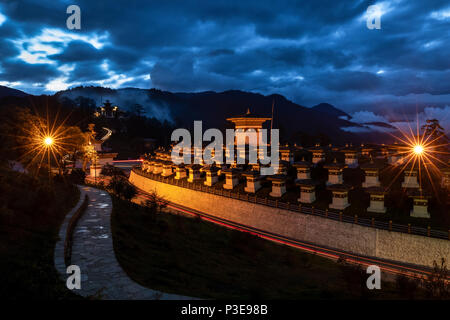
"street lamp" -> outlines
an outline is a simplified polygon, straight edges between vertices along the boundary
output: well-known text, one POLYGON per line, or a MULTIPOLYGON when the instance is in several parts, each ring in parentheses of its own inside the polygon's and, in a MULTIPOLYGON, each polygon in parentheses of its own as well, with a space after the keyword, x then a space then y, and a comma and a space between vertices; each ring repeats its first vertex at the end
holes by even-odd
POLYGON ((48 165, 48 169, 49 181, 51 181, 51 167, 50 154, 50 150, 52 147, 54 143, 54 138, 50 136, 45 136, 43 139, 43 144, 44 146, 47 150, 48 165))
POLYGON ((424 152, 425 150, 423 146, 419 144, 415 145, 413 149, 414 152, 417 156, 421 156, 424 152))
POLYGON ((54 142, 54 139, 50 136, 46 136, 43 140, 43 142, 44 146, 48 147, 48 148, 52 146, 54 142))

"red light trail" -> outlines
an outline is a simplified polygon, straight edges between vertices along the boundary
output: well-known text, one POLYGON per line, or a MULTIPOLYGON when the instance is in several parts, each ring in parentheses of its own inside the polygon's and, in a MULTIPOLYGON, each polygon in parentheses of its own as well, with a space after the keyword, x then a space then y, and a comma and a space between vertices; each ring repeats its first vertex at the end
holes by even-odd
MULTIPOLYGON (((248 233, 272 241, 300 249, 307 252, 317 254, 328 259, 337 260, 342 257, 348 262, 357 265, 362 265, 367 266, 375 264, 383 271, 393 274, 400 274, 414 278, 420 278, 425 275, 431 275, 430 268, 424 268, 415 267, 404 264, 395 263, 380 259, 366 257, 358 255, 305 242, 275 234, 220 218, 179 205, 169 203, 168 207, 187 214, 199 217, 204 220, 232 229, 248 233)), ((146 199, 150 198, 140 189, 137 197, 146 199)))

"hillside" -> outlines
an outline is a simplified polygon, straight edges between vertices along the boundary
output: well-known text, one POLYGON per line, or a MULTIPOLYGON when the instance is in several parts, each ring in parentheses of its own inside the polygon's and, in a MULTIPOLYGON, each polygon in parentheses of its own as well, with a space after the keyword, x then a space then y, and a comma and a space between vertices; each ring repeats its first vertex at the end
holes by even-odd
MULTIPOLYGON (((203 120, 203 130, 210 128, 232 128, 232 124, 225 120, 229 117, 244 114, 249 107, 251 112, 271 117, 272 113, 272 105, 274 106, 273 119, 273 128, 280 128, 280 138, 282 143, 304 141, 305 137, 309 137, 310 144, 317 142, 319 136, 324 137, 324 141, 340 144, 348 143, 373 142, 386 142, 387 135, 369 130, 357 130, 364 127, 347 119, 351 118, 347 113, 327 103, 322 103, 311 108, 297 104, 278 94, 266 95, 236 90, 220 92, 209 91, 193 93, 171 92, 154 89, 142 89, 132 88, 114 89, 99 87, 79 87, 58 92, 53 97, 62 101, 68 99, 75 101, 68 104, 77 106, 77 98, 81 97, 92 99, 94 104, 98 106, 107 100, 127 111, 132 111, 135 105, 139 104, 143 107, 145 116, 157 118, 162 121, 169 121, 173 126, 191 129, 195 120, 203 120), (346 127, 356 128, 356 130, 341 130, 346 127)), ((0 91, 8 95, 2 100, 2 105, 23 104, 10 99, 21 99, 28 94, 6 87, 0 87, 0 91)), ((266 122, 266 127, 270 127, 270 122, 266 122)))
POLYGON ((326 103, 320 103, 320 104, 313 106, 312 109, 319 112, 338 117, 342 117, 344 119, 350 120, 352 117, 348 114, 330 104, 326 103))
POLYGON ((273 128, 280 128, 282 140, 291 140, 291 137, 301 134, 318 135, 322 134, 330 137, 334 143, 345 143, 351 141, 358 142, 362 139, 374 140, 367 133, 363 139, 361 134, 356 135, 350 132, 345 132, 340 128, 349 126, 358 127, 359 125, 339 117, 344 115, 349 116, 344 112, 328 104, 324 104, 311 108, 306 107, 295 103, 278 94, 266 95, 236 90, 232 90, 221 92, 175 93, 153 89, 148 90, 132 88, 127 88, 115 90, 98 87, 80 87, 56 93, 57 96, 75 99, 80 96, 91 98, 99 105, 107 99, 127 110, 132 110, 133 106, 137 103, 143 106, 147 116, 153 116, 162 120, 167 120, 179 127, 192 128, 194 120, 202 120, 204 129, 212 127, 221 129, 233 127, 227 122, 226 118, 245 113, 248 107, 251 112, 271 117, 272 103, 274 107, 273 128))
POLYGON ((19 90, 0 85, 0 98, 12 96, 18 97, 22 97, 27 96, 27 94, 19 90))

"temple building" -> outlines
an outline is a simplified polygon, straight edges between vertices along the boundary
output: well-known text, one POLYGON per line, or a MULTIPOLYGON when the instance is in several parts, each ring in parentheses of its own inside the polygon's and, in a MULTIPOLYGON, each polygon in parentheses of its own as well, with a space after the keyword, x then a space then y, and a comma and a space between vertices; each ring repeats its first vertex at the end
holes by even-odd
POLYGON ((428 210, 428 206, 429 198, 432 198, 429 194, 425 192, 421 189, 414 189, 409 192, 409 197, 412 198, 413 202, 413 207, 411 211, 410 210, 410 215, 411 217, 422 218, 430 218, 430 214, 428 210))
POLYGON ((384 188, 377 186, 371 186, 367 188, 366 187, 366 192, 368 192, 370 196, 370 205, 367 209, 368 212, 383 213, 387 212, 386 211, 385 202, 385 197, 386 191, 384 188))
POLYGON ((280 160, 278 165, 276 166, 275 167, 275 173, 277 174, 281 174, 286 175, 289 167, 290 165, 290 163, 286 161, 280 160))
POLYGON ((364 157, 371 157, 375 151, 375 149, 373 147, 362 144, 361 145, 361 155, 364 157))
POLYGON ((316 201, 316 195, 315 190, 316 186, 320 184, 318 181, 310 179, 299 179, 297 180, 296 181, 296 185, 300 187, 300 199, 299 197, 297 202, 310 204, 316 201))
POLYGON ((99 177, 101 172, 104 165, 108 164, 113 165, 113 160, 118 154, 104 150, 103 143, 111 136, 112 132, 109 128, 103 128, 104 133, 100 135, 94 130, 95 124, 90 123, 92 124, 88 124, 88 144, 85 149, 89 150, 91 159, 84 159, 83 166, 84 169, 88 160, 90 161, 89 169, 91 178, 95 179, 99 177))
POLYGON ((350 146, 350 148, 347 144, 345 148, 341 150, 344 153, 345 157, 345 164, 350 168, 357 168, 358 166, 358 154, 357 150, 356 150, 350 146))
POLYGON ((401 145, 396 143, 387 147, 388 153, 388 164, 394 166, 398 166, 404 164, 405 159, 404 152, 406 145, 401 145))
POLYGON ((110 119, 119 118, 123 116, 124 112, 120 110, 118 106, 114 105, 113 107, 112 103, 108 100, 106 100, 102 106, 96 108, 96 112, 94 114, 95 117, 102 117, 110 119))
POLYGON ((175 179, 178 180, 183 179, 187 177, 186 169, 184 164, 177 164, 179 165, 175 165, 175 179))
POLYGON ((162 171, 161 176, 166 177, 170 176, 174 173, 173 168, 173 163, 170 161, 166 160, 162 162, 162 171))
POLYGON ((294 163, 294 152, 292 148, 291 149, 287 143, 285 146, 280 146, 279 148, 280 156, 280 160, 288 162, 290 164, 294 163))
POLYGON ((163 160, 157 159, 156 159, 153 164, 153 174, 158 174, 162 173, 163 167, 162 169, 163 165, 163 160))
POLYGON ((328 185, 341 184, 344 182, 343 177, 343 169, 347 167, 347 165, 343 163, 337 163, 336 157, 333 163, 324 165, 324 168, 328 170, 328 180, 326 184, 328 185))
POLYGON ((218 182, 218 173, 219 169, 217 167, 213 166, 206 166, 201 169, 201 172, 205 172, 206 174, 206 178, 203 185, 211 187, 212 186, 216 183, 218 182))
MULTIPOLYGON (((364 173, 365 179, 361 186, 370 197, 370 204, 361 209, 372 213, 385 214, 387 210, 385 201, 387 189, 381 186, 379 176, 383 168, 387 167, 387 162, 397 165, 401 161, 398 155, 400 146, 363 146, 355 148, 348 144, 344 147, 328 145, 323 147, 317 144, 314 148, 302 149, 281 145, 279 151, 280 155, 278 164, 274 164, 276 174, 262 175, 260 169, 268 166, 259 162, 260 156, 253 162, 247 161, 243 164, 238 164, 235 158, 233 163, 218 163, 208 164, 203 161, 198 164, 185 165, 181 164, 177 165, 172 162, 172 155, 169 150, 157 149, 154 157, 145 159, 141 168, 151 179, 155 173, 163 177, 174 177, 174 179, 163 179, 169 183, 181 184, 178 180, 183 179, 181 185, 186 186, 184 179, 189 182, 214 188, 215 194, 219 185, 228 192, 221 191, 222 195, 232 195, 231 189, 238 194, 244 190, 247 194, 247 201, 274 206, 269 200, 275 200, 276 207, 289 209, 291 204, 287 200, 296 202, 299 207, 316 202, 319 208, 327 195, 323 195, 322 190, 324 186, 322 164, 317 168, 313 166, 330 159, 331 155, 341 153, 345 154, 345 162, 339 163, 335 156, 333 162, 324 164, 323 168, 328 170, 327 190, 331 191, 332 201, 327 208, 343 212, 349 205, 349 192, 355 187, 359 188, 359 179, 352 179, 352 174, 360 174, 358 169, 345 169, 359 167, 364 173), (294 150, 298 157, 302 155, 309 158, 312 152, 312 162, 304 161, 294 162, 294 150), (344 184, 343 176, 344 169, 348 173, 353 185, 344 184), (298 188, 291 188, 292 177, 296 177, 295 184, 298 188), (301 194, 294 196, 293 189, 299 190, 301 194), (359 166, 360 152, 363 160, 359 166), (267 190, 270 185, 271 191, 267 190)), ((413 202, 409 216, 419 218, 430 218, 428 207, 430 196, 422 191, 418 179, 418 169, 417 165, 406 168, 389 168, 398 171, 403 169, 404 176, 402 186, 413 202)), ((265 122, 272 118, 252 114, 248 109, 246 114, 228 118, 235 126, 235 148, 241 135, 246 149, 250 142, 246 134, 254 128, 256 134, 261 131, 265 122)), ((441 167, 441 186, 450 190, 450 166, 441 167)), ((102 139, 95 138, 91 142, 102 158, 102 139)), ((203 154, 205 146, 195 146, 187 150, 192 156, 195 152, 203 154)), ((97 174, 97 168, 92 166, 93 174, 97 174)), ((212 152, 227 152, 225 148, 212 152)), ((212 191, 202 186, 201 191, 212 191)), ((248 150, 245 150, 245 156, 248 161, 248 150)), ((265 147, 270 148, 269 140, 265 147)), ((246 197, 237 197, 243 201, 246 197)), ((262 148, 257 140, 259 150, 262 148)), ((359 192, 354 193, 355 198, 359 192)), ((90 128, 93 133, 93 125, 90 128)))
POLYGON ((349 202, 348 201, 348 192, 353 189, 353 187, 349 185, 341 184, 337 184, 329 186, 326 188, 332 192, 332 203, 328 207, 334 209, 339 210, 343 210, 349 206, 350 206, 349 202))
POLYGON ((325 160, 325 158, 327 149, 323 147, 320 146, 320 144, 316 144, 315 147, 311 148, 309 148, 309 150, 312 154, 312 162, 315 167, 318 163, 326 161, 325 160))
POLYGON ((384 159, 388 159, 389 155, 389 151, 388 147, 386 147, 383 143, 382 146, 380 150, 380 155, 381 153, 380 157, 384 159))
POLYGON ((187 181, 191 183, 193 183, 201 179, 200 174, 200 170, 202 167, 201 165, 197 164, 190 164, 192 165, 188 165, 187 167, 189 171, 189 175, 187 181))
POLYGON ((297 171, 297 179, 310 179, 311 177, 311 168, 312 164, 309 162, 303 161, 299 161, 301 162, 295 162, 293 165, 293 167, 295 167, 297 171))
POLYGON ((362 184, 363 189, 364 188, 373 187, 379 187, 380 185, 379 176, 379 172, 381 168, 381 166, 376 163, 371 159, 371 161, 360 166, 360 168, 364 171, 365 175, 365 180, 362 184))
POLYGON ((239 179, 240 173, 241 171, 235 168, 229 168, 227 169, 221 170, 221 173, 225 175, 225 183, 223 184, 223 188, 228 190, 232 190, 233 188, 239 184, 239 179))
MULTIPOLYGON (((226 120, 234 123, 235 127, 235 146, 240 142, 238 141, 243 141, 247 147, 251 142, 249 139, 249 130, 254 130, 256 134, 256 146, 258 149, 258 159, 263 158, 259 148, 259 140, 258 142, 259 133, 263 128, 263 124, 267 121, 271 120, 271 118, 256 114, 251 113, 248 107, 246 114, 241 115, 228 118, 226 120)), ((248 150, 243 150, 240 152, 244 151, 246 155, 246 159, 248 159, 248 150)), ((236 155, 238 154, 238 150, 236 148, 236 155)), ((267 141, 267 146, 271 144, 267 141)))
POLYGON ((271 196, 276 198, 281 197, 286 193, 286 177, 287 176, 278 174, 279 175, 272 175, 267 177, 268 181, 272 181, 272 191, 268 194, 271 196))
POLYGON ((390 154, 388 157, 388 164, 392 165, 393 166, 398 166, 404 163, 404 157, 400 154, 394 153, 396 154, 390 154))
POLYGON ((264 178, 256 171, 248 171, 250 172, 245 172, 241 174, 246 178, 246 186, 244 189, 245 192, 252 193, 256 193, 261 187, 261 180, 264 178))
POLYGON ((418 188, 420 187, 418 179, 418 168, 415 166, 411 166, 410 164, 404 171, 404 180, 402 183, 402 188, 418 188))
POLYGON ((441 182, 441 187, 445 189, 450 190, 450 167, 448 166, 445 167, 440 169, 442 175, 441 182))

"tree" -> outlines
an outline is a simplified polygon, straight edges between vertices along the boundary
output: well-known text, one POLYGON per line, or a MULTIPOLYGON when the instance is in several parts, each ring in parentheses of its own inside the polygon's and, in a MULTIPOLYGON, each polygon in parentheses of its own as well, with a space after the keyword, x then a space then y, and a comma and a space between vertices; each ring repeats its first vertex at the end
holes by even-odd
POLYGON ((124 200, 130 201, 136 196, 137 192, 135 186, 127 182, 126 182, 124 187, 122 196, 124 200))
POLYGON ((82 110, 85 115, 92 115, 95 109, 96 105, 95 100, 93 100, 93 99, 81 96, 78 96, 74 101, 78 108, 82 110))
POLYGON ((122 196, 125 184, 122 178, 118 176, 114 176, 110 181, 108 188, 112 190, 112 191, 117 197, 121 198, 122 196))
POLYGON ((146 112, 143 106, 139 104, 134 104, 131 108, 131 112, 136 115, 136 116, 140 118, 140 117, 146 113, 146 112))
POLYGON ((109 190, 110 188, 116 196, 122 199, 129 201, 133 198, 134 198, 137 193, 137 191, 135 187, 127 181, 125 177, 119 176, 113 176, 108 186, 109 190))
POLYGON ((156 211, 160 213, 162 212, 162 210, 168 206, 169 201, 162 197, 157 195, 156 191, 154 191, 148 194, 148 200, 146 200, 145 205, 152 211, 156 211))
POLYGON ((96 163, 98 159, 98 157, 97 153, 93 144, 89 143, 88 143, 83 146, 83 163, 82 168, 84 172, 86 170, 86 166, 89 161, 91 161, 92 164, 96 163))
POLYGON ((30 127, 35 121, 28 109, 22 108, 14 107, 12 108, 0 108, 0 117, 2 120, 0 123, 0 159, 4 162, 19 158, 25 151, 18 146, 25 144, 24 135, 25 137, 24 127, 30 127))
POLYGON ((429 274, 427 278, 424 279, 423 287, 424 287, 428 296, 435 299, 446 299, 450 298, 450 285, 447 281, 448 275, 448 271, 445 258, 441 258, 439 265, 436 261, 433 261, 433 271, 429 274))
POLYGON ((83 184, 85 181, 86 174, 85 173, 82 169, 77 168, 73 168, 69 176, 70 179, 73 183, 78 184, 83 184))
POLYGON ((105 176, 112 176, 110 177, 119 176, 125 176, 125 172, 120 169, 115 167, 115 166, 108 164, 106 164, 102 169, 101 174, 105 176))
MULTIPOLYGON (((75 167, 75 163, 77 159, 77 156, 87 142, 87 138, 86 134, 82 132, 80 128, 76 126, 70 126, 63 129, 64 134, 65 138, 62 145, 65 155, 62 155, 63 159, 70 159, 73 163, 73 167, 75 167)), ((65 166, 65 162, 63 160, 63 167, 65 166)))
POLYGON ((360 264, 356 265, 352 265, 346 261, 345 257, 339 257, 338 261, 339 268, 341 272, 341 276, 347 286, 347 289, 352 293, 358 295, 362 298, 366 298, 370 293, 366 285, 367 275, 366 271, 362 267, 360 264))
POLYGON ((423 135, 424 135, 428 142, 432 142, 432 145, 438 146, 447 145, 449 141, 448 137, 445 135, 445 131, 444 130, 440 125, 438 120, 436 119, 426 119, 426 124, 421 127, 423 131, 423 135))
POLYGON ((71 126, 65 125, 66 121, 57 121, 57 115, 51 119, 50 115, 45 119, 33 113, 27 108, 17 108, 8 109, 7 112, 1 112, 1 116, 3 120, 0 126, 1 148, 0 152, 1 156, 9 160, 18 160, 28 168, 38 168, 49 162, 58 166, 61 173, 61 161, 65 156, 69 157, 73 157, 83 144, 85 140, 85 136, 77 126, 71 126), (43 144, 43 140, 47 135, 54 139, 54 143, 47 150, 43 144))

